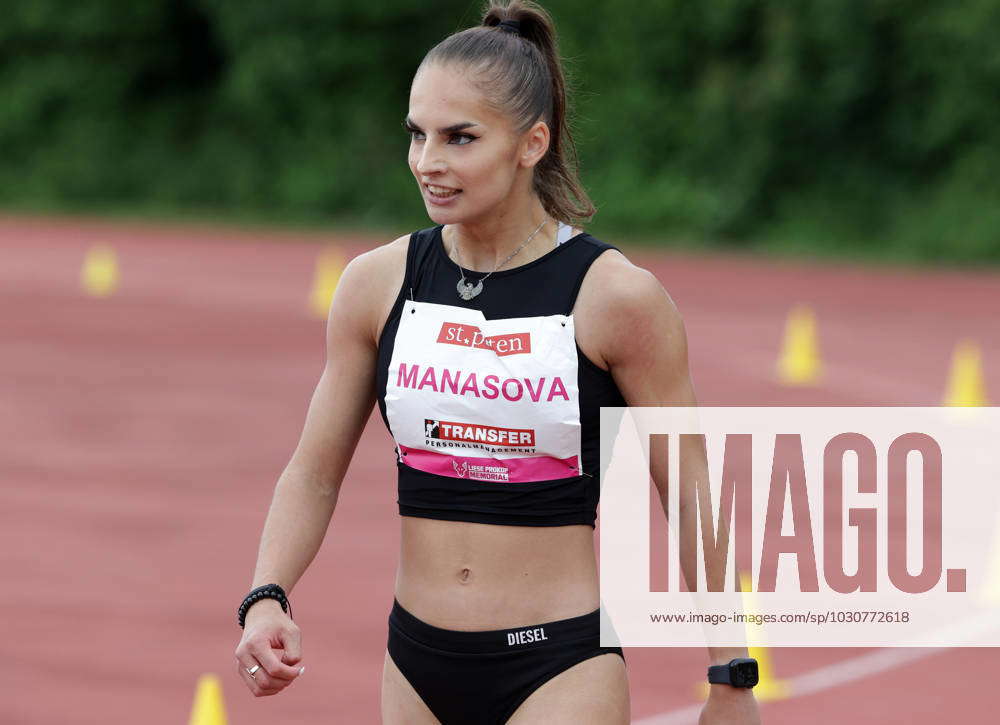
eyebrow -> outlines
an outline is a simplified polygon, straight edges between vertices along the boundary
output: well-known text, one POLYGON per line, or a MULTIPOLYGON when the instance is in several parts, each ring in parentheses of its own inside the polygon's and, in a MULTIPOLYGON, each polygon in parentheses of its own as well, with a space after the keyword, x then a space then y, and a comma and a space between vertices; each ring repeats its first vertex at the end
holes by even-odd
MULTIPOLYGON (((448 135, 477 125, 476 123, 468 121, 462 122, 438 129, 438 133, 442 135, 448 135)), ((404 120, 403 124, 405 128, 421 131, 420 127, 416 124, 407 116, 404 120)))

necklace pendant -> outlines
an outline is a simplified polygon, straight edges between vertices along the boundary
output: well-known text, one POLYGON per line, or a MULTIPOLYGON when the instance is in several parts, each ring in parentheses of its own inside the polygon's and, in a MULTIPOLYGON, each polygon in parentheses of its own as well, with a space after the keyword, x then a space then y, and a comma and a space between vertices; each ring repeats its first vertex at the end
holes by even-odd
POLYGON ((466 282, 464 277, 457 283, 457 290, 460 297, 464 300, 470 300, 479 294, 483 288, 482 280, 480 280, 474 285, 470 282, 466 282))
POLYGON ((495 266, 493 270, 482 277, 474 284, 466 281, 462 267, 460 252, 453 241, 452 250, 455 254, 457 258, 456 265, 459 269, 462 275, 456 287, 459 296, 464 300, 470 300, 482 292, 483 286, 483 281, 503 266, 521 251, 525 246, 537 233, 547 221, 547 218, 532 232, 527 239, 504 260, 495 266))

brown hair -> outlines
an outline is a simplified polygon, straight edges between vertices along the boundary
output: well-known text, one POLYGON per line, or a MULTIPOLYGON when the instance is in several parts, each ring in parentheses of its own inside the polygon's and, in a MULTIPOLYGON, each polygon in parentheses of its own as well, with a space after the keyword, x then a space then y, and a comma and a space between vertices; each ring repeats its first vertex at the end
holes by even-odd
POLYGON ((491 107, 512 117, 517 134, 525 133, 540 118, 550 129, 550 146, 544 157, 535 165, 533 187, 546 211, 555 219, 571 225, 588 220, 597 212, 577 176, 578 158, 567 119, 566 81, 559 53, 554 23, 546 11, 531 0, 512 0, 506 3, 490 0, 485 6, 481 25, 454 33, 433 47, 421 61, 421 68, 431 63, 451 64, 472 69, 471 78, 491 107), (519 21, 519 35, 497 26, 504 20, 519 21))

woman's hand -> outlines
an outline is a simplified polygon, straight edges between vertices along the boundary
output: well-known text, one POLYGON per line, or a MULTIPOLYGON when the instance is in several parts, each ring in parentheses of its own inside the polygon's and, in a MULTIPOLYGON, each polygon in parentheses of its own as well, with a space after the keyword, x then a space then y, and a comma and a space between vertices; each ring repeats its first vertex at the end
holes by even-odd
POLYGON ((277 600, 265 599, 256 603, 247 611, 243 635, 235 653, 238 671, 252 693, 258 697, 277 694, 304 672, 304 666, 295 667, 301 660, 301 636, 299 628, 283 610, 277 600), (252 676, 247 670, 259 665, 252 676))
POLYGON ((711 684, 708 700, 702 710, 699 720, 699 725, 760 725, 761 721, 756 701, 750 689, 733 687, 725 684, 711 684))

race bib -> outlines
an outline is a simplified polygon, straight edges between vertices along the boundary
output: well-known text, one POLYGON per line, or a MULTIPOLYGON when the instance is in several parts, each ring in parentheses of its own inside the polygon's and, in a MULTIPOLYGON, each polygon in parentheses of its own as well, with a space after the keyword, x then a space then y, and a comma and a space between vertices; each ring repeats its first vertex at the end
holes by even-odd
POLYGON ((576 341, 572 314, 486 320, 480 310, 406 300, 401 314, 388 371, 385 400, 387 418, 398 449, 399 460, 406 465, 434 474, 498 484, 550 480, 580 475, 581 438, 576 341))

